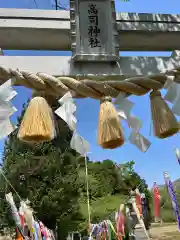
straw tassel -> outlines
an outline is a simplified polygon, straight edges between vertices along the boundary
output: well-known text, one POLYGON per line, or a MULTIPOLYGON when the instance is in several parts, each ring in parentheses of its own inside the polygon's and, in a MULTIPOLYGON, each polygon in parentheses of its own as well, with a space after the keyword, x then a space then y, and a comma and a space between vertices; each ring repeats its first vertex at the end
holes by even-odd
POLYGON ((152 116, 154 131, 155 136, 162 139, 162 138, 166 138, 171 136, 179 132, 179 125, 174 115, 163 98, 162 99, 160 91, 156 91, 158 90, 150 92, 151 108, 152 116))
POLYGON ((114 106, 113 106, 111 97, 106 97, 108 96, 101 98, 100 111, 99 116, 98 135, 98 144, 104 148, 105 149, 113 149, 123 145, 124 143, 124 137, 122 128, 118 114, 114 106))
POLYGON ((55 129, 52 110, 48 104, 45 98, 39 96, 35 96, 30 102, 28 108, 27 108, 22 121, 18 134, 18 138, 23 141, 28 142, 36 142, 51 141, 55 136, 55 129))

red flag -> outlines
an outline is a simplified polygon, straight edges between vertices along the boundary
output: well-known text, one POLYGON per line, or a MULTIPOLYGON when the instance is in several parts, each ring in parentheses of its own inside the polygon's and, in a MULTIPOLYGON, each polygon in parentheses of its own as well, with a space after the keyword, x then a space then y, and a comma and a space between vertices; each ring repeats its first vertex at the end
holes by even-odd
POLYGON ((154 214, 155 218, 159 218, 160 216, 160 198, 161 198, 158 187, 156 183, 154 183, 153 193, 154 203, 154 214))

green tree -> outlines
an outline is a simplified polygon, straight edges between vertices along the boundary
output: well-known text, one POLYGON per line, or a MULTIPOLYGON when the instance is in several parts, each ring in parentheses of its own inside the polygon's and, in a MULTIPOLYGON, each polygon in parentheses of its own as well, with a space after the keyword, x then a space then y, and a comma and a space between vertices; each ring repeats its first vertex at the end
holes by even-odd
MULTIPOLYGON (((72 136, 72 135, 65 123, 60 119, 58 119, 58 125, 61 130, 57 138, 50 142, 34 145, 29 145, 18 140, 17 135, 18 129, 11 134, 5 144, 5 147, 3 161, 3 169, 5 174, 21 197, 23 199, 29 198, 32 207, 36 211, 36 216, 48 227, 52 229, 58 228, 59 238, 65 238, 68 232, 69 231, 77 229, 80 221, 82 221, 82 216, 80 215, 78 202, 79 196, 79 184, 78 165, 76 159, 76 153, 69 146, 69 142, 72 136)), ((21 115, 23 115, 26 107, 25 105, 21 115)), ((10 187, 5 191, 13 191, 10 187)), ((4 182, 2 180, 1 185, 3 189, 4 182)), ((2 205, 2 210, 6 211, 5 207, 2 205)), ((19 126, 22 116, 19 119, 18 126, 19 126)), ((16 202, 18 200, 15 196, 16 202)))

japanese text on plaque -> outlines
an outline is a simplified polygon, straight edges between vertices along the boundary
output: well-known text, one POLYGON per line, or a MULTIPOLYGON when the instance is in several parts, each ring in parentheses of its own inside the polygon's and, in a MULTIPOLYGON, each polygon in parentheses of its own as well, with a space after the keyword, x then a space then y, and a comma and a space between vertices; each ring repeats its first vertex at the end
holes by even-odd
POLYGON ((92 48, 101 47, 100 40, 99 41, 100 28, 97 26, 99 26, 98 15, 99 12, 97 8, 96 9, 96 4, 89 4, 88 13, 88 21, 89 25, 88 30, 88 38, 89 46, 92 48))

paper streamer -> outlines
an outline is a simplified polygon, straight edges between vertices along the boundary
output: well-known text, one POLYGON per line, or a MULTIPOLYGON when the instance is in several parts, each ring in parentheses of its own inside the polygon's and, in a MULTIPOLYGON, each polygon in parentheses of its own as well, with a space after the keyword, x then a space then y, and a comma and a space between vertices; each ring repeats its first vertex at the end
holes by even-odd
POLYGON ((12 80, 10 79, 0 86, 0 103, 1 101, 2 100, 7 102, 9 101, 17 95, 17 92, 11 87, 12 83, 12 80))
MULTIPOLYGON (((178 94, 178 97, 176 99, 174 104, 172 108, 172 111, 175 115, 180 116, 180 94, 178 94)), ((180 83, 179 86, 180 88, 180 83)))
POLYGON ((123 93, 120 93, 117 97, 114 104, 116 105, 118 114, 123 120, 126 120, 130 128, 134 129, 135 131, 139 131, 139 130, 142 125, 142 124, 141 120, 137 118, 137 117, 132 114, 131 113, 132 108, 134 105, 134 103, 126 98, 127 95, 123 93))
POLYGON ((90 148, 90 146, 88 142, 76 132, 76 128, 77 120, 73 114, 75 113, 76 109, 76 105, 74 104, 72 96, 70 92, 68 92, 60 99, 58 101, 62 106, 58 108, 55 112, 58 116, 62 118, 68 125, 71 130, 73 131, 73 135, 70 144, 71 148, 75 150, 81 154, 81 155, 85 156, 86 153, 89 152, 90 148))
POLYGON ((139 149, 143 152, 146 152, 150 146, 151 144, 149 140, 144 137, 139 133, 132 131, 129 137, 129 141, 139 149))
POLYGON ((119 105, 121 102, 122 101, 128 97, 130 95, 124 92, 122 92, 119 94, 118 95, 115 100, 114 103, 115 105, 119 105))
POLYGON ((72 96, 70 92, 67 92, 63 97, 58 100, 58 101, 60 104, 64 104, 64 103, 69 101, 73 102, 73 100, 72 96))
POLYGON ((139 132, 139 131, 142 127, 142 121, 138 118, 132 114, 127 118, 127 120, 128 126, 133 129, 134 132, 139 132))
POLYGON ((7 119, 3 121, 0 121, 0 139, 3 139, 13 132, 17 127, 11 123, 10 119, 7 119))
POLYGON ((122 99, 120 103, 116 103, 117 107, 118 115, 122 118, 126 120, 127 120, 130 115, 130 113, 134 104, 133 102, 127 99, 124 99, 123 101, 122 99))
POLYGON ((165 100, 171 103, 175 103, 175 102, 179 95, 180 91, 180 85, 176 83, 172 83, 168 88, 167 90, 168 90, 164 98, 164 100, 165 100))
POLYGON ((13 114, 18 110, 13 106, 12 105, 12 104, 8 102, 3 101, 1 102, 0 103, 0 122, 7 119, 13 114))
POLYGON ((74 130, 73 136, 70 143, 71 148, 75 150, 83 156, 85 156, 86 153, 90 151, 90 146, 88 142, 75 131, 74 130))
POLYGON ((9 102, 13 97, 17 95, 17 92, 11 87, 12 83, 11 78, 10 80, 6 82, 0 86, 0 139, 3 139, 16 129, 16 126, 13 126, 9 118, 13 114, 18 110, 9 102))
POLYGON ((123 93, 120 93, 117 98, 116 97, 115 103, 117 106, 118 115, 124 120, 126 121, 130 129, 131 127, 132 131, 129 137, 129 141, 134 145, 138 147, 140 151, 145 152, 147 151, 151 144, 150 141, 140 134, 139 132, 142 126, 142 121, 134 115, 131 112, 132 108, 133 108, 134 104, 133 102, 127 99, 127 94, 123 93))
POLYGON ((166 77, 167 79, 165 83, 163 88, 166 89, 168 89, 174 82, 174 80, 175 76, 171 76, 167 75, 166 77))
POLYGON ((77 120, 73 114, 74 112, 75 107, 74 107, 75 105, 74 104, 70 102, 67 102, 65 103, 59 108, 54 112, 65 121, 68 125, 71 130, 74 131, 76 127, 77 120))
POLYGON ((76 128, 77 120, 73 114, 74 114, 76 110, 76 106, 73 102, 72 96, 70 92, 67 92, 62 98, 58 100, 62 105, 62 106, 58 108, 55 112, 56 114, 66 122, 71 130, 74 131, 76 128))
POLYGON ((165 88, 167 89, 167 92, 164 98, 164 100, 165 100, 173 104, 172 111, 175 115, 180 116, 180 84, 174 82, 174 79, 173 78, 166 81, 167 82, 164 87, 165 88))

